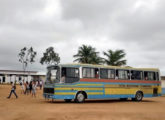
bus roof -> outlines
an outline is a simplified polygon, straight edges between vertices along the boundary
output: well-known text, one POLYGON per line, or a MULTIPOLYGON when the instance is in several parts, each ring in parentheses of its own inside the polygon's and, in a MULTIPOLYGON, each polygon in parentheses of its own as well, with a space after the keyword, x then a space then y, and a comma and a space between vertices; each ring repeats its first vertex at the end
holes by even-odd
MULTIPOLYGON (((159 71, 159 69, 157 68, 135 68, 128 66, 116 66, 102 65, 88 64, 81 64, 77 63, 73 63, 71 64, 60 64, 57 66, 67 67, 91 67, 95 68, 93 67, 102 68, 117 69, 126 69, 131 70, 129 69, 133 70, 137 70, 150 71, 159 71)), ((55 66, 57 65, 50 65, 52 66, 47 66, 50 67, 55 66)))

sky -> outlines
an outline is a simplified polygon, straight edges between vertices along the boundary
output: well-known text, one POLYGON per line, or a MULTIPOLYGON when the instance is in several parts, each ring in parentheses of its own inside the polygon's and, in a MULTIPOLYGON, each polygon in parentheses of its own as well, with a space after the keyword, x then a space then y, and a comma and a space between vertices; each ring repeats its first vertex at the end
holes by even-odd
POLYGON ((28 47, 32 46, 37 53, 36 62, 29 65, 28 70, 34 70, 42 72, 46 70, 46 65, 41 65, 39 62, 45 49, 52 46, 59 55, 61 59, 61 63, 73 63, 73 55, 77 53, 79 47, 83 44, 94 46, 103 58, 103 51, 120 49, 124 49, 126 53, 127 65, 129 66, 136 67, 159 68, 162 75, 165 75, 165 0, 0 0, 0 69, 22 70, 22 64, 18 60, 18 54, 23 47, 28 47))

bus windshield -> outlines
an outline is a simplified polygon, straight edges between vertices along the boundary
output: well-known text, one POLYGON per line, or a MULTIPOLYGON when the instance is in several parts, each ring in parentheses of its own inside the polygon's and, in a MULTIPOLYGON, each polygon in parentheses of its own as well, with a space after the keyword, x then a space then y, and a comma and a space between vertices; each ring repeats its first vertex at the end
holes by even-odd
POLYGON ((60 81, 60 68, 58 67, 54 67, 52 68, 48 68, 47 76, 46 83, 59 83, 60 81))

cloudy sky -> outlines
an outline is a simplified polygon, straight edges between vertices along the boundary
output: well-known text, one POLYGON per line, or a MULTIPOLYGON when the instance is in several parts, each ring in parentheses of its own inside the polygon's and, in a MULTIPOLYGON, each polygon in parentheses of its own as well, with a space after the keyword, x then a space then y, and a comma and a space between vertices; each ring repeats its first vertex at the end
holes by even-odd
POLYGON ((56 52, 58 52, 61 58, 61 63, 72 63, 74 59, 72 56, 77 53, 78 47, 83 44, 90 45, 97 48, 100 53, 109 49, 124 49, 126 53, 127 65, 134 67, 153 67, 160 68, 162 75, 165 75, 165 0, 0 0, 0 69, 16 69, 21 70, 21 65, 18 61, 18 57, 17 56, 21 48, 33 46, 38 53, 36 63, 29 66, 28 70, 33 70, 44 71, 46 67, 39 64, 39 60, 46 48, 53 46, 56 52))

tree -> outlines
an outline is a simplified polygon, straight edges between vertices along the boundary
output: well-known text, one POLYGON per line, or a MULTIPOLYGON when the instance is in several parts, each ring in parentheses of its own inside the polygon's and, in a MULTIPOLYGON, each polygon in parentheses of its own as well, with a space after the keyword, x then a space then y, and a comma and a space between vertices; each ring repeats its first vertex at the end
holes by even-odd
POLYGON ((60 59, 59 54, 55 52, 53 47, 48 47, 50 48, 47 48, 45 53, 43 53, 43 56, 40 60, 40 62, 43 66, 43 64, 52 65, 54 65, 52 64, 56 65, 60 63, 60 59))
POLYGON ((78 53, 72 57, 77 58, 73 61, 76 62, 76 61, 80 63, 97 64, 100 64, 102 60, 102 58, 100 58, 98 54, 100 53, 98 52, 96 52, 95 48, 91 47, 93 46, 82 45, 80 48, 79 46, 78 53))
POLYGON ((37 52, 32 49, 34 48, 30 47, 29 49, 26 47, 24 47, 24 49, 23 47, 18 55, 19 61, 20 63, 21 61, 23 70, 25 73, 27 66, 28 68, 28 64, 31 63, 31 64, 36 61, 34 60, 37 54, 37 52))
POLYGON ((112 51, 114 50, 108 50, 107 52, 103 52, 103 53, 107 58, 106 60, 104 57, 104 62, 108 65, 119 66, 126 65, 126 60, 122 59, 124 58, 126 54, 125 54, 124 50, 118 50, 112 51))

